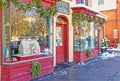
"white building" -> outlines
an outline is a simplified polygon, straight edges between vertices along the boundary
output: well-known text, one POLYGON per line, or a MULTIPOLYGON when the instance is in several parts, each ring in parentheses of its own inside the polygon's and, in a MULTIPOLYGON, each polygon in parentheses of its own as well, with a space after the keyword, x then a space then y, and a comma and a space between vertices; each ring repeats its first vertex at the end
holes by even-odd
POLYGON ((99 11, 103 11, 108 10, 116 9, 116 1, 118 0, 91 0, 91 5, 90 6, 95 9, 99 11))
POLYGON ((76 4, 74 3, 79 4, 83 4, 87 6, 91 7, 96 10, 98 11, 102 11, 107 10, 116 9, 116 1, 118 0, 73 0, 72 3, 76 4))

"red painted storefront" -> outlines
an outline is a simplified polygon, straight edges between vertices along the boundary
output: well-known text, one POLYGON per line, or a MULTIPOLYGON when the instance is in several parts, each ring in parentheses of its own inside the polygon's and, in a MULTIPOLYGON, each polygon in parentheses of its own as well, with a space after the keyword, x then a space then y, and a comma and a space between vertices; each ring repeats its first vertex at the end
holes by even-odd
MULTIPOLYGON (((24 56, 18 57, 17 56, 18 61, 16 62, 12 62, 10 63, 6 62, 2 63, 2 72, 1 70, 2 76, 2 81, 30 81, 32 78, 33 80, 30 70, 33 61, 36 62, 36 61, 40 63, 42 72, 41 72, 39 76, 36 77, 39 77, 45 75, 46 75, 53 72, 54 70, 54 65, 55 65, 54 61, 56 61, 56 65, 57 64, 64 62, 69 62, 70 56, 71 56, 69 52, 71 48, 69 45, 70 45, 70 41, 71 39, 69 35, 70 34, 69 31, 70 31, 69 29, 70 27, 68 26, 72 26, 70 22, 68 22, 72 20, 69 20, 68 16, 67 16, 63 14, 60 14, 56 17, 62 20, 62 22, 54 22, 55 25, 56 23, 56 29, 61 29, 61 35, 60 35, 62 40, 60 41, 63 41, 57 44, 61 44, 56 46, 55 57, 52 55, 42 55, 44 54, 38 55, 34 55, 28 56, 22 57, 24 56)), ((91 50, 91 56, 89 57, 86 56, 86 50, 78 52, 73 51, 73 61, 78 62, 82 62, 93 58, 99 54, 99 43, 98 46, 97 46, 92 49, 91 50)), ((72 8, 73 12, 75 12, 78 16, 80 12, 82 12, 86 15, 91 15, 93 17, 97 15, 95 14, 99 14, 98 13, 86 8, 82 7, 77 7, 79 8, 72 8)), ((46 8, 50 8, 52 4, 56 3, 58 1, 56 0, 42 0, 42 2, 45 6, 46 8)), ((2 39, 2 22, 0 22, 0 29, 1 33, 0 35, 2 39)), ((31 0, 21 0, 24 1, 27 3, 30 3, 31 0)), ((99 41, 99 30, 97 30, 98 32, 98 43, 99 41)), ((2 15, 0 15, 0 21, 2 21, 2 15)), ((2 57, 2 49, 0 49, 1 54, 0 56, 2 57)), ((2 43, 0 40, 0 44, 2 47, 2 43)), ((52 41, 54 42, 58 41, 55 39, 53 39, 57 41, 52 41)), ((2 58, 1 57, 0 59, 2 62, 2 58)), ((1 11, 0 13, 2 13, 1 11)), ((95 23, 94 25, 96 25, 95 23)), ((98 23, 97 24, 98 26, 98 23)), ((72 28, 71 29, 72 31, 72 28)))
MULTIPOLYGON (((95 57, 96 56, 98 56, 99 52, 100 47, 99 49, 100 43, 98 42, 102 39, 99 39, 99 33, 100 35, 99 30, 95 30, 98 32, 97 38, 98 36, 98 41, 97 39, 98 43, 98 46, 91 49, 91 53, 90 57, 86 56, 86 50, 78 52, 74 51, 74 55, 73 58, 74 56, 74 61, 77 62, 83 62, 91 59, 95 57)), ((82 12, 87 16, 87 15, 91 15, 92 17, 92 18, 96 16, 97 13, 98 15, 98 13, 92 10, 88 9, 84 7, 74 7, 76 8, 72 8, 73 12, 77 14, 79 17, 79 13, 82 12)), ((99 24, 95 23, 94 22, 94 27, 97 26, 98 27, 99 24)), ((98 29, 99 28, 97 28, 97 29, 98 29)))
MULTIPOLYGON (((20 56, 16 62, 2 62, 2 58, 3 60, 2 55, 2 11, 0 8, 0 39, 1 37, 0 42, 1 47, 0 52, 0 61, 1 73, 0 71, 1 75, 1 81, 29 81, 33 79, 31 74, 30 69, 32 65, 33 60, 35 63, 36 61, 40 63, 41 67, 41 73, 37 76, 39 77, 53 72, 54 70, 54 66, 53 61, 54 63, 53 59, 53 55, 41 55, 43 54, 39 55, 36 55, 21 57, 20 56)), ((56 0, 42 0, 42 3, 48 8, 50 8, 52 4, 56 3, 58 1, 56 0)), ((21 0, 27 3, 28 3, 32 0, 21 0)))

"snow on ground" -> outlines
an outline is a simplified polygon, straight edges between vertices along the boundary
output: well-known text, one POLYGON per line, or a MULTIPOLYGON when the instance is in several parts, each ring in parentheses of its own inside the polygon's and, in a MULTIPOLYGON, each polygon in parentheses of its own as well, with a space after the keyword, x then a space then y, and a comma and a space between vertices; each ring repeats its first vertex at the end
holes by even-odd
MULTIPOLYGON (((76 62, 66 63, 62 63, 59 68, 59 66, 56 67, 54 72, 53 73, 42 77, 37 79, 37 80, 31 80, 33 81, 37 81, 38 80, 41 81, 45 79, 45 78, 49 79, 53 77, 62 76, 70 75, 69 74, 69 67, 74 68, 76 68, 80 66, 85 66, 92 63, 94 64, 94 62, 99 61, 99 59, 105 60, 110 58, 114 58, 115 57, 120 56, 120 52, 114 51, 112 48, 112 51, 103 53, 100 53, 99 56, 97 56, 93 59, 83 62, 79 63, 81 62, 77 63, 76 62), (62 66, 62 67, 61 68, 61 66, 62 66)), ((116 49, 115 48, 115 50, 116 50, 116 49)), ((117 50, 118 50, 118 49, 117 48, 117 50)))
POLYGON ((113 49, 107 49, 107 52, 101 53, 100 56, 102 59, 106 59, 111 58, 118 56, 120 56, 120 49, 116 48, 111 48, 113 49))

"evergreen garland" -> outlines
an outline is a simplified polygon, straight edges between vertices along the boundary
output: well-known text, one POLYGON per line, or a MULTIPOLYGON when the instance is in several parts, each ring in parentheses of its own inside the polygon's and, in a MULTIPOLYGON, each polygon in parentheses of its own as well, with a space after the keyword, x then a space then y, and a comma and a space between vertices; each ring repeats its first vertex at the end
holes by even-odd
POLYGON ((103 19, 104 20, 100 19, 102 20, 98 23, 103 24, 107 22, 103 19))
POLYGON ((88 22, 92 22, 93 20, 91 16, 89 15, 87 15, 86 18, 88 22))
POLYGON ((79 19, 77 20, 84 21, 85 20, 85 16, 83 12, 80 12, 79 19))
POLYGON ((92 19, 91 15, 89 15, 85 16, 83 12, 82 13, 81 11, 79 16, 74 13, 72 13, 72 22, 73 26, 74 26, 76 22, 80 21, 84 21, 85 20, 89 22, 93 22, 97 23, 102 24, 106 23, 106 20, 104 19, 97 19, 97 17, 93 17, 92 19))
POLYGON ((75 25, 77 21, 77 17, 75 13, 72 13, 72 25, 74 26, 75 25))
MULTIPOLYGON (((57 5, 55 4, 54 3, 50 9, 46 9, 44 5, 43 5, 41 0, 32 0, 32 2, 28 3, 30 4, 25 3, 20 0, 11 0, 16 7, 18 7, 19 10, 23 10, 24 12, 28 11, 32 9, 32 7, 35 7, 33 6, 37 7, 37 11, 40 15, 41 16, 45 17, 46 16, 53 16, 57 14, 57 5)), ((2 7, 6 7, 8 2, 8 0, 0 0, 0 6, 2 7)))
POLYGON ((73 12, 72 15, 72 22, 73 26, 79 21, 84 21, 85 20, 85 16, 83 12, 82 13, 81 11, 79 16, 75 15, 77 14, 73 12))
POLYGON ((6 7, 7 5, 7 0, 0 0, 0 7, 6 7))
POLYGON ((97 18, 95 16, 93 19, 93 22, 97 23, 97 18))

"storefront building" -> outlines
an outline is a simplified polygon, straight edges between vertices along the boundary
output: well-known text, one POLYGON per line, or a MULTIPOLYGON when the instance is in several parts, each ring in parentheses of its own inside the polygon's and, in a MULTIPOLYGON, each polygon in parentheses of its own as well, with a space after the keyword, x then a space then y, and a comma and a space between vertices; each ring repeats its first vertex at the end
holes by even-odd
POLYGON ((107 18, 104 15, 86 6, 73 4, 75 5, 73 5, 71 0, 64 0, 60 1, 54 0, 41 0, 43 1, 37 0, 33 1, 29 0, 22 0, 22 2, 17 1, 15 0, 11 0, 8 5, 10 7, 1 8, 0 11, 0 24, 1 38, 0 42, 1 46, 2 46, 0 50, 1 72, 1 80, 4 81, 28 81, 37 77, 39 77, 53 72, 56 65, 57 64, 59 64, 63 62, 82 62, 93 58, 98 55, 100 43, 98 42, 100 41, 102 37, 98 35, 102 34, 103 35, 104 24, 104 20, 107 18))
POLYGON ((52 35, 51 31, 52 25, 53 22, 51 22, 52 18, 56 12, 56 4, 57 0, 51 0, 53 1, 45 0, 32 0, 34 1, 28 0, 22 0, 22 2, 20 1, 12 0, 6 5, 8 5, 7 7, 3 7, 1 10, 0 14, 2 15, 0 17, 1 21, 0 19, 1 26, 0 24, 1 38, 0 43, 2 47, 1 48, 1 57, 1 66, 0 64, 1 69, 0 74, 1 72, 1 80, 4 81, 29 81, 37 77, 39 77, 53 72, 54 70, 54 60, 53 55, 51 51, 52 48, 51 43, 53 40, 51 36, 52 35))
POLYGON ((91 8, 84 5, 79 4, 77 5, 76 5, 72 7, 73 13, 73 18, 74 34, 73 38, 74 40, 74 61, 81 62, 88 60, 92 58, 93 58, 99 54, 99 50, 101 46, 100 42, 101 40, 104 36, 104 29, 103 24, 105 23, 105 19, 97 16, 99 15, 97 14, 101 15, 105 16, 104 15, 91 8), (100 35, 100 31, 102 31, 102 33, 103 37, 101 39, 100 35))

